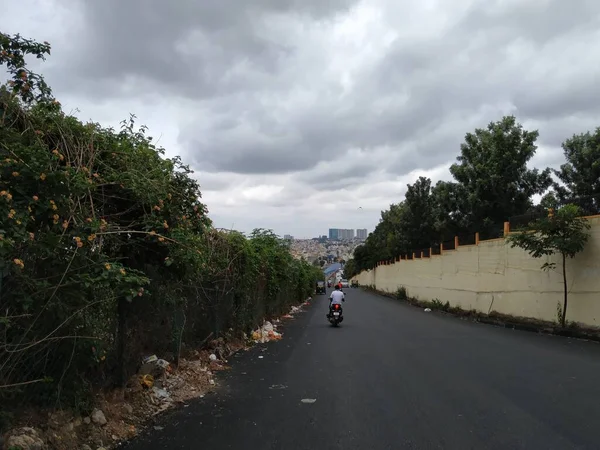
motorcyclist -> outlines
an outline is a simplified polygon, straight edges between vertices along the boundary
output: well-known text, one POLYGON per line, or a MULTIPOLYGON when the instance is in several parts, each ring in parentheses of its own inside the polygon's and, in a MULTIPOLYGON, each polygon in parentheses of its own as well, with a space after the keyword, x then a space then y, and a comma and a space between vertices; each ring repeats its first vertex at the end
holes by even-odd
POLYGON ((337 285, 336 284, 334 292, 333 290, 330 296, 329 311, 327 315, 327 318, 329 318, 331 313, 331 306, 334 304, 339 304, 341 305, 344 301, 345 303, 345 295, 341 290, 339 285, 337 285))

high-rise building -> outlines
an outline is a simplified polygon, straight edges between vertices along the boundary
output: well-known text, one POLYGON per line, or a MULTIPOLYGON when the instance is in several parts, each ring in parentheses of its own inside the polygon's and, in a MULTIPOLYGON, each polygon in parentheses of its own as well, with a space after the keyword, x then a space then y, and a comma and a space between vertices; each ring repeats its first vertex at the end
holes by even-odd
POLYGON ((357 238, 361 240, 365 240, 367 237, 367 229, 357 229, 356 232, 357 238))
POLYGON ((293 240, 293 236, 288 234, 284 235, 284 240, 293 240))
POLYGON ((350 240, 354 239, 355 231, 354 229, 329 229, 329 239, 336 240, 350 240))
POLYGON ((349 240, 350 240, 354 238, 354 229, 345 229, 341 230, 342 238, 340 239, 349 240))

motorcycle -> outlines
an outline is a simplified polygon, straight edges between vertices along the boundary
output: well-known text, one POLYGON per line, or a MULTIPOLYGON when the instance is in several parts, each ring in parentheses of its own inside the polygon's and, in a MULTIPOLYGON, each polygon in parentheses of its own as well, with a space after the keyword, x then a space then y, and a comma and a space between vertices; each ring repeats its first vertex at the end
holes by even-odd
POLYGON ((328 317, 329 322, 335 327, 337 327, 339 323, 343 322, 342 308, 340 304, 334 304, 330 306, 330 311, 328 317))

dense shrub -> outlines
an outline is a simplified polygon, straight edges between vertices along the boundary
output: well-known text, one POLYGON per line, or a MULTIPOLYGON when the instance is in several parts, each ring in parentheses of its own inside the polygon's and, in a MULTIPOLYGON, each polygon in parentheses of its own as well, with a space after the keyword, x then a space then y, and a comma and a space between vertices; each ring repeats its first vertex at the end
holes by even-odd
POLYGON ((144 354, 159 353, 177 360, 182 348, 202 342, 209 334, 248 331, 265 317, 282 313, 311 293, 320 271, 305 262, 293 259, 286 244, 268 230, 256 230, 249 236, 213 228, 197 182, 179 158, 165 158, 164 151, 153 144, 144 127, 136 128, 133 115, 118 131, 93 123, 84 123, 64 113, 41 76, 28 71, 24 57, 29 54, 40 58, 49 53, 49 45, 0 34, 0 63, 7 67, 12 77, 0 90, 0 404, 25 400, 43 403, 56 400, 81 405, 93 386, 125 382, 144 354))

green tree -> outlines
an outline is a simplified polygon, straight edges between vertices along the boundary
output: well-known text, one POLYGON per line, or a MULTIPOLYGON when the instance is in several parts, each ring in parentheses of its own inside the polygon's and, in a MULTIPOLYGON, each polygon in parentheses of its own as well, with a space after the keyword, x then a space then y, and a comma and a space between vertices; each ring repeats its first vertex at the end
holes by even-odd
POLYGON ((347 279, 349 279, 356 275, 358 273, 355 261, 352 257, 346 263, 344 267, 344 273, 347 279))
POLYGON ((468 229, 469 225, 467 211, 465 211, 465 205, 466 191, 465 187, 458 183, 443 181, 438 181, 431 191, 432 201, 432 215, 437 236, 442 241, 448 240, 468 229))
MULTIPOLYGON (((548 216, 530 223, 528 227, 520 232, 509 235, 508 240, 512 247, 519 247, 525 250, 535 259, 560 253, 562 261, 562 271, 564 294, 562 313, 560 319, 561 326, 565 327, 568 302, 568 289, 566 265, 567 258, 572 258, 583 250, 589 237, 587 231, 590 227, 589 223, 584 219, 580 217, 581 211, 578 206, 570 204, 564 206, 548 216)), ((555 269, 556 262, 546 262, 540 267, 545 270, 555 269)))
POLYGON ((457 157, 457 162, 450 167, 450 171, 456 182, 462 186, 463 199, 459 209, 466 211, 469 231, 491 232, 494 226, 501 223, 511 216, 525 214, 532 204, 531 199, 533 195, 542 193, 551 185, 550 170, 528 169, 527 164, 535 154, 537 148, 536 143, 538 132, 524 130, 514 116, 506 116, 499 121, 490 123, 486 129, 477 129, 472 133, 466 133, 465 141, 461 146, 461 155, 457 157))
POLYGON ((433 197, 431 191, 431 179, 424 177, 420 177, 415 183, 406 187, 408 187, 403 205, 402 214, 396 217, 399 221, 394 228, 398 234, 395 240, 403 242, 405 252, 429 247, 433 241, 437 239, 435 230, 434 209, 433 197))
POLYGON ((600 127, 593 133, 588 132, 584 134, 574 135, 562 144, 566 161, 559 169, 553 171, 564 185, 555 185, 560 202, 572 201, 577 199, 577 203, 581 206, 585 213, 590 215, 600 213, 600 127))

